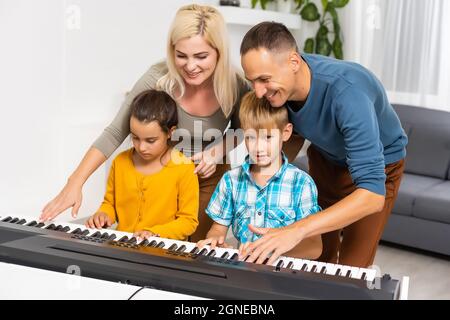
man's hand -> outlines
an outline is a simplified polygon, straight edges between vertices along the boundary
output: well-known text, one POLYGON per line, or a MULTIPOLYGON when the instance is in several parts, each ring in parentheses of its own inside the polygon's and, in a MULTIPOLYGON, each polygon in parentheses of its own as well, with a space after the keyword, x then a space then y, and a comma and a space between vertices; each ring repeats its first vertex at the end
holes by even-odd
POLYGON ((249 225, 249 229, 253 232, 257 234, 263 235, 263 237, 254 242, 245 244, 242 248, 239 258, 241 260, 245 259, 246 262, 254 262, 261 265, 270 255, 270 257, 267 263, 269 265, 273 264, 282 254, 291 250, 301 241, 302 241, 304 237, 301 229, 297 228, 292 225, 281 228, 259 228, 249 225))
POLYGON ((97 212, 86 221, 85 225, 86 227, 96 229, 94 228, 100 229, 104 227, 104 226, 109 227, 111 227, 113 223, 110 218, 106 213, 102 212, 97 212))

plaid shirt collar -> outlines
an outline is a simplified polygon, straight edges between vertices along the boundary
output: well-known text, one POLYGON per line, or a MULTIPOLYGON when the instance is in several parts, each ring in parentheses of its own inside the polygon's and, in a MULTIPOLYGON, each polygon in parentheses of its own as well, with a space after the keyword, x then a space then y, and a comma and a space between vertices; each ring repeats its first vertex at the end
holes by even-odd
MULTIPOLYGON (((267 185, 272 181, 278 179, 282 176, 286 169, 289 163, 287 158, 283 151, 281 151, 282 160, 282 164, 278 171, 268 180, 267 185)), ((251 160, 249 155, 247 155, 244 162, 241 167, 244 172, 250 180, 252 183, 256 184, 253 179, 251 175, 250 169, 251 167, 251 160)))

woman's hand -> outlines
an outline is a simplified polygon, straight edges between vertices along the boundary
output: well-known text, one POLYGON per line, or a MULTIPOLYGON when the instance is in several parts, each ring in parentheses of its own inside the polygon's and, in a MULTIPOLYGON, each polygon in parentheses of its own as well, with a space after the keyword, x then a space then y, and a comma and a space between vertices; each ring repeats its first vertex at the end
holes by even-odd
POLYGON ((216 165, 221 162, 223 158, 221 150, 223 146, 218 147, 216 146, 198 153, 197 153, 190 158, 194 163, 198 163, 195 169, 194 173, 198 174, 200 178, 204 179, 208 178, 214 174, 216 170, 216 165))
POLYGON ((96 229, 94 228, 101 229, 106 226, 107 227, 111 227, 113 223, 110 218, 106 213, 102 212, 97 212, 86 221, 85 226, 89 228, 96 229))
POLYGON ((62 212, 71 207, 73 208, 71 214, 73 218, 76 218, 80 207, 82 202, 82 185, 74 183, 68 182, 56 197, 47 204, 44 208, 39 218, 40 222, 51 220, 62 212))

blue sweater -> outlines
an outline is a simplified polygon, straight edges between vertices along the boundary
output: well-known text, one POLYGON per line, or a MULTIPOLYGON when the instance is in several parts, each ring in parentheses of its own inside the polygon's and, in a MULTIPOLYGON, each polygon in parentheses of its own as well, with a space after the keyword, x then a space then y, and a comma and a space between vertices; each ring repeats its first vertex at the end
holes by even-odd
POLYGON ((388 101, 385 91, 380 81, 368 70, 358 64, 317 55, 301 54, 311 70, 311 86, 309 95, 303 107, 297 111, 293 108, 293 102, 287 102, 290 120, 293 124, 295 131, 307 139, 329 160, 339 165, 347 166, 356 186, 385 196, 385 165, 396 162, 404 158, 406 154, 407 137, 393 108, 388 101))

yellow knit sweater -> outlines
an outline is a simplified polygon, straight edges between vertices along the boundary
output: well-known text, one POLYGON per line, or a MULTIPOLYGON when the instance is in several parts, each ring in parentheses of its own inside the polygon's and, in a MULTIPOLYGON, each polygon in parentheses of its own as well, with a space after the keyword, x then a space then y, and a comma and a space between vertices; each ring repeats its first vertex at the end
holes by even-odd
POLYGON ((149 175, 145 175, 137 171, 132 160, 133 148, 119 154, 114 160, 111 167, 107 184, 107 188, 104 200, 98 211, 106 213, 113 221, 118 223, 117 230, 128 232, 147 230, 166 238, 184 240, 195 231, 198 224, 199 192, 198 178, 194 173, 195 165, 178 151, 173 151, 171 160, 159 172, 149 175), (186 160, 179 163, 180 158, 186 160), (177 161, 172 160, 176 157, 177 161))

